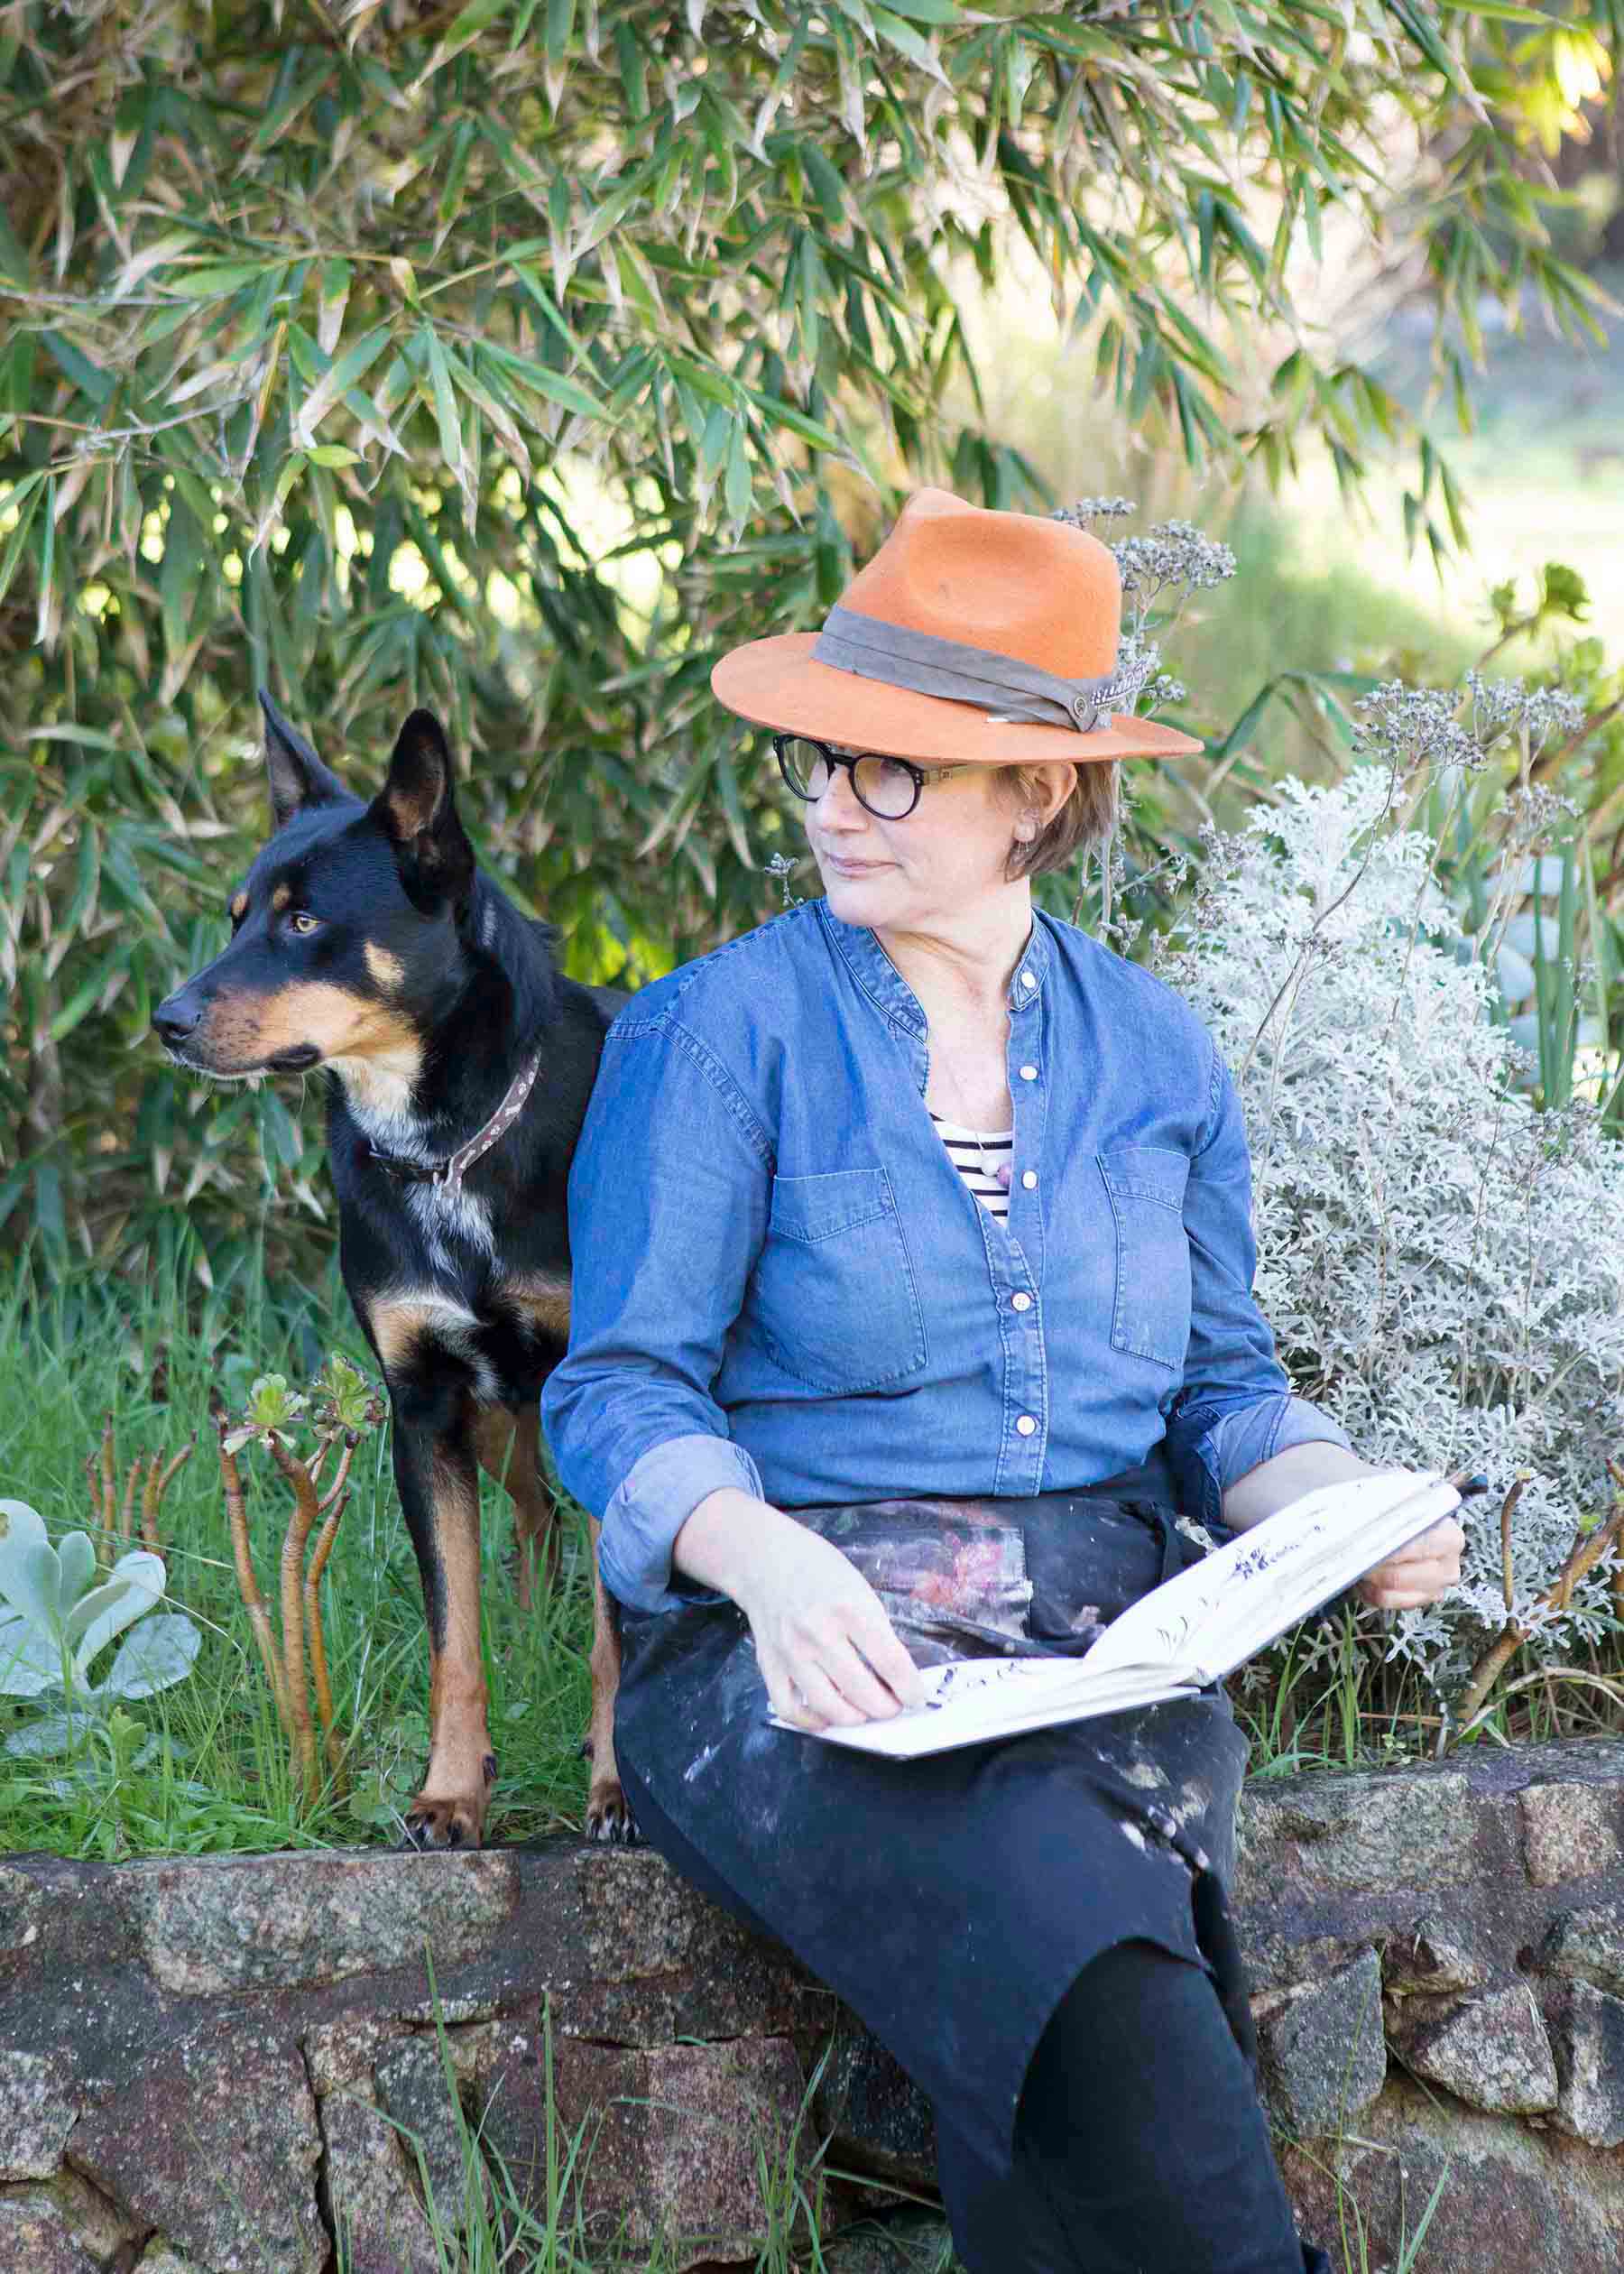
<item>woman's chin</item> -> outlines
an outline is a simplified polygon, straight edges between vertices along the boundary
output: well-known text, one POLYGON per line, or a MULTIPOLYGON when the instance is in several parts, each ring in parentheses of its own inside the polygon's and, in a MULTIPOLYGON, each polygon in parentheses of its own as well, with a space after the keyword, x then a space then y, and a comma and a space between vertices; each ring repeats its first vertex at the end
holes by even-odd
POLYGON ((866 925, 883 920, 893 910, 898 897, 896 871, 889 865, 865 872, 843 870, 831 864, 820 864, 820 874, 831 912, 843 920, 866 925))

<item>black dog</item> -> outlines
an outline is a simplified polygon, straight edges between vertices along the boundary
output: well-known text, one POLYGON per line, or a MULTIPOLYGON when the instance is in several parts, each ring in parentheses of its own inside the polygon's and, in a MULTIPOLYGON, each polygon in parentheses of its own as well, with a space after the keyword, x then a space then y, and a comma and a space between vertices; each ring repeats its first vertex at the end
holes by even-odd
MULTIPOLYGON (((622 996, 567 980, 554 967, 549 927, 524 919, 476 864, 456 809, 451 756, 438 720, 418 709, 401 730, 383 790, 368 804, 347 790, 262 694, 275 833, 229 901, 234 937, 223 953, 159 1006, 153 1025, 178 1062, 212 1076, 328 1070, 328 1135, 345 1283, 391 1396, 394 1471, 424 1589, 430 1656, 430 1762, 406 1826, 417 1846, 478 1844, 494 1770, 480 1650, 478 1465, 504 1479, 515 1509, 521 1605, 558 1561, 559 1514, 540 1464, 539 1389, 567 1345, 570 1282, 565 1184, 607 1028, 622 996)), ((603 1840, 631 1835, 612 1750, 619 1642, 595 1564, 588 1833, 603 1840)))

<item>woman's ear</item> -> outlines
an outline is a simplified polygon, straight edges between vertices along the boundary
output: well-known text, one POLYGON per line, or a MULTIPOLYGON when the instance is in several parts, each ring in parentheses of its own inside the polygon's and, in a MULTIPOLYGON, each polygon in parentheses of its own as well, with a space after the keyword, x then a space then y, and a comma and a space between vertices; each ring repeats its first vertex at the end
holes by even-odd
MULTIPOLYGON (((1054 819, 1078 785, 1078 769, 1073 763, 1055 760, 1030 766, 1025 770, 1031 793, 1028 803, 1035 809, 1034 837, 1054 819)), ((1021 817, 1023 823, 1029 817, 1024 809, 1021 817)))

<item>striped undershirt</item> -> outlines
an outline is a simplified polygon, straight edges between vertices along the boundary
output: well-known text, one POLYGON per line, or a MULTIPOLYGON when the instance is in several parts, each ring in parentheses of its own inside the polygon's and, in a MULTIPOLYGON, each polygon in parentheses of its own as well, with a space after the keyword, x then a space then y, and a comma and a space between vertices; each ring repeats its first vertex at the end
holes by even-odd
POLYGON ((970 1191, 996 1220, 1007 1221, 1009 1204, 1008 1183, 987 1172, 989 1165, 994 1172, 1001 1169, 1007 1179, 1012 1164, 1012 1131, 992 1133, 977 1132, 946 1121, 934 1113, 930 1114, 950 1158, 970 1191))

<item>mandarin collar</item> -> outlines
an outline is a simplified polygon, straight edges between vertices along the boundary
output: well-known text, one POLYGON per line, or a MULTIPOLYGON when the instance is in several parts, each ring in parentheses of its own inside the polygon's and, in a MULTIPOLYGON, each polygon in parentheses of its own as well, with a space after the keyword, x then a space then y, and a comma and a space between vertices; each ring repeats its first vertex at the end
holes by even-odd
MULTIPOLYGON (((813 903, 826 934, 860 985, 887 1018, 921 1039, 927 1034, 927 1022, 920 1004, 871 929, 851 925, 833 915, 825 898, 813 903)), ((1039 1001, 1056 953, 1047 919, 1035 907, 1031 932, 1012 974, 1007 1001, 1012 1018, 1034 1008, 1039 1001)))

